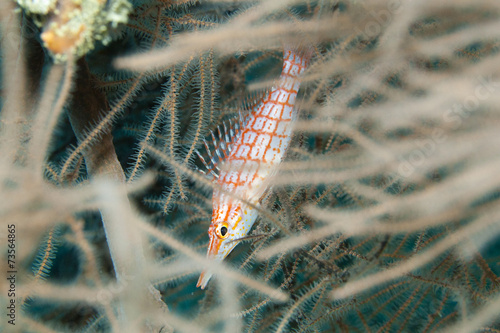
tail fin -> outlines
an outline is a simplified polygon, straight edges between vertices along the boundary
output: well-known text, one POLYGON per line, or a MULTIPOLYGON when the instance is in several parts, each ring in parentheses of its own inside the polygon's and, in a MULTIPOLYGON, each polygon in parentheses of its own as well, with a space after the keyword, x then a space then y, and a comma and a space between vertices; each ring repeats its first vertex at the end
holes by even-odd
POLYGON ((302 66, 307 67, 314 53, 314 49, 313 46, 300 46, 284 45, 284 60, 302 64, 302 66))

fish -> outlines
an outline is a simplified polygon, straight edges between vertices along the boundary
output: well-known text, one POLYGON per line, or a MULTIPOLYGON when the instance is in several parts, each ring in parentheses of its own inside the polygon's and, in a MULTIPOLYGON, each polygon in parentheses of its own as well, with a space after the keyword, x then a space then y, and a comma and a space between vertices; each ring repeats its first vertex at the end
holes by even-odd
MULTIPOLYGON (((312 54, 312 49, 293 49, 285 46, 283 57, 283 65, 280 77, 276 84, 262 99, 248 116, 243 120, 240 112, 240 122, 237 135, 231 130, 232 137, 227 146, 227 153, 224 157, 218 151, 217 164, 210 168, 210 172, 214 173, 213 168, 219 169, 219 174, 213 179, 217 184, 213 191, 213 209, 211 221, 208 231, 210 241, 207 252, 207 257, 214 260, 221 261, 230 253, 239 242, 247 236, 258 216, 257 208, 263 196, 269 188, 270 181, 284 158, 292 137, 293 122, 298 117, 294 106, 301 82, 301 77, 309 64, 312 54), (239 199, 251 203, 255 207, 249 206, 239 199), (234 193, 233 197, 227 193, 234 193)), ((196 286, 205 289, 213 273, 208 271, 202 271, 196 286)))

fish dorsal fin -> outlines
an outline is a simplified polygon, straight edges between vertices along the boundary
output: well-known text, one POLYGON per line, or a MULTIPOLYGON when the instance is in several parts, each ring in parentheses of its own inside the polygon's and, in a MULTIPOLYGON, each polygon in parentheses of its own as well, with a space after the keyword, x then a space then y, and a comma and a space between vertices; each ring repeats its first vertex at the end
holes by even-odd
POLYGON ((200 153, 200 150, 195 150, 198 157, 204 166, 204 169, 199 169, 200 172, 213 180, 217 179, 220 171, 219 165, 230 155, 235 141, 238 140, 242 128, 244 128, 245 121, 244 121, 242 113, 240 111, 239 117, 227 120, 217 127, 215 131, 211 131, 207 138, 203 139, 203 143, 205 154, 200 153))
POLYGON ((248 111, 247 112, 251 114, 256 112, 258 109, 260 105, 264 100, 265 96, 269 94, 270 90, 268 89, 264 89, 256 91, 255 91, 245 98, 243 102, 243 109, 248 111))

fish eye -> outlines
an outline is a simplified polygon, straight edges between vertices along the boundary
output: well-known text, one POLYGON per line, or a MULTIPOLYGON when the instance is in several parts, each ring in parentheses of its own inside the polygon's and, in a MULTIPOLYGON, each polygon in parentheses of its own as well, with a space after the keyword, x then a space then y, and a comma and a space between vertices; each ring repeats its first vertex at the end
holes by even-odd
POLYGON ((223 239, 227 238, 229 234, 228 233, 228 224, 226 223, 221 223, 217 226, 216 231, 216 233, 218 237, 223 239))

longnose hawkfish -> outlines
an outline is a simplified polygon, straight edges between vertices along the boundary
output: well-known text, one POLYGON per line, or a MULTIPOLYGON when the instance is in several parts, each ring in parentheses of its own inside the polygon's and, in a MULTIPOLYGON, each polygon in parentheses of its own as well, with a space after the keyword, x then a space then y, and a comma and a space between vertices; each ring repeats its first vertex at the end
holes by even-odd
MULTIPOLYGON (((248 234, 258 215, 256 210, 238 199, 246 200, 256 207, 268 188, 270 179, 283 159, 292 136, 292 125, 297 116, 294 106, 300 83, 300 77, 308 65, 312 51, 300 52, 289 49, 285 49, 281 76, 275 87, 270 90, 243 122, 240 112, 240 124, 236 126, 238 131, 230 130, 231 138, 225 125, 226 147, 222 141, 218 145, 212 133, 214 144, 220 147, 216 152, 218 157, 211 153, 205 141, 205 145, 212 161, 212 167, 208 165, 200 154, 198 155, 209 171, 215 175, 214 180, 218 186, 213 189, 213 210, 211 224, 208 231, 210 240, 207 255, 211 259, 222 261, 244 237, 248 234), (221 171, 218 175, 213 172, 214 167, 221 171), (220 168, 215 165, 220 161, 220 168), (219 151, 224 151, 224 157, 219 151)), ((212 274, 206 271, 201 273, 196 287, 205 288, 212 274)), ((224 140, 219 129, 219 136, 224 140)))

